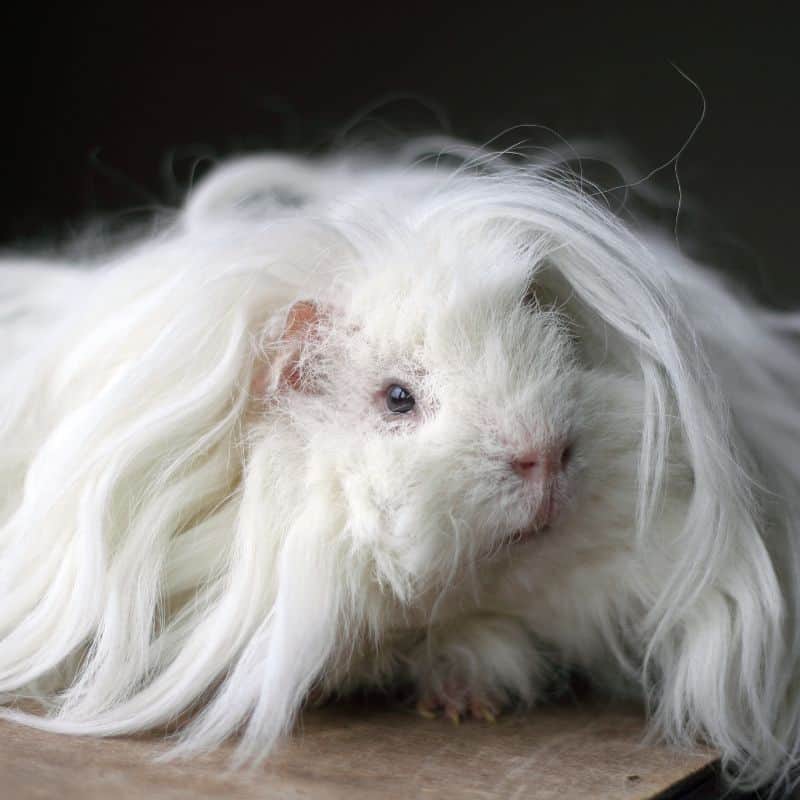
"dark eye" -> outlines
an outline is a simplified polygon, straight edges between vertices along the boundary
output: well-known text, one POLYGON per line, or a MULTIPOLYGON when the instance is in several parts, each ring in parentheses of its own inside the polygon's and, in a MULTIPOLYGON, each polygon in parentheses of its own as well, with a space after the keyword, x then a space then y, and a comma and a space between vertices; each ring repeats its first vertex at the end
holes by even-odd
POLYGON ((397 384, 391 384, 386 391, 386 406, 390 412, 404 414, 409 412, 415 407, 415 400, 412 394, 405 388, 397 384))

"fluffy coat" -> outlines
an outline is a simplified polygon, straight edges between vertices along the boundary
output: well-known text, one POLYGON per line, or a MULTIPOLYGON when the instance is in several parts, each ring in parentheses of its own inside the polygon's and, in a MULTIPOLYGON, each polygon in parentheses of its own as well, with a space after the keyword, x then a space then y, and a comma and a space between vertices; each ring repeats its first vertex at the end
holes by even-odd
POLYGON ((742 787, 789 780, 800 749, 798 584, 800 561, 800 318, 763 311, 650 230, 622 222, 565 171, 476 154, 457 167, 415 159, 252 157, 221 166, 191 194, 179 217, 163 229, 89 264, 7 258, 0 269, 0 688, 7 718, 63 733, 115 735, 161 726, 192 709, 175 748, 182 754, 212 748, 239 730, 238 758, 261 758, 287 732, 307 697, 411 682, 421 702, 457 713, 535 703, 563 670, 580 670, 609 691, 633 693, 647 701, 654 732, 681 746, 704 740, 720 750, 727 773, 742 787), (525 481, 509 464, 556 447, 565 457, 551 483, 525 481), (396 384, 414 393, 413 412, 398 415, 386 407, 387 388, 396 384), (44 705, 41 716, 14 707, 30 696, 44 705))

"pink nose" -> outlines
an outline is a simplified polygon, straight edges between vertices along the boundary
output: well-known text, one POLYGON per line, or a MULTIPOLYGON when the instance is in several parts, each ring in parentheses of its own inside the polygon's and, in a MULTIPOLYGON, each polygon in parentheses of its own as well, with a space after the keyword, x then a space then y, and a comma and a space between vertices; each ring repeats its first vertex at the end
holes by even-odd
POLYGON ((546 482, 557 476, 565 470, 571 457, 571 449, 569 445, 562 444, 549 448, 529 450, 522 453, 512 460, 511 465, 515 472, 526 479, 546 482))

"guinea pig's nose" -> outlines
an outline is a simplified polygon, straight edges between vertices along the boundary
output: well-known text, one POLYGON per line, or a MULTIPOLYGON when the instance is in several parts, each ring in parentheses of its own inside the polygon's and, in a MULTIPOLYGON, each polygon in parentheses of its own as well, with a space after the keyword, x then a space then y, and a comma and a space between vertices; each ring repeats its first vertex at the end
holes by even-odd
POLYGON ((511 462, 512 469, 519 475, 528 480, 539 480, 545 482, 550 480, 565 470, 571 456, 571 447, 567 444, 560 444, 553 447, 527 450, 516 456, 511 462))

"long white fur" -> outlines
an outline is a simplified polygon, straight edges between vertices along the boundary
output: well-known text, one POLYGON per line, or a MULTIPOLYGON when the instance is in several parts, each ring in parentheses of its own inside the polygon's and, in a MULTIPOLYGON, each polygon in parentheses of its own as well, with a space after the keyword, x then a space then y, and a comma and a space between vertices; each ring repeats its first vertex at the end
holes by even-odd
POLYGON ((800 596, 800 317, 765 312, 649 230, 626 226, 564 173, 475 153, 461 165, 358 157, 309 161, 268 155, 222 165, 192 193, 182 213, 168 228, 91 265, 7 259, 0 269, 0 685, 7 718, 64 733, 115 735, 165 725, 191 709, 198 712, 182 730, 178 753, 213 747, 241 729, 240 758, 262 758, 288 730, 311 688, 332 692, 411 679, 422 693, 445 694, 455 682, 478 699, 534 703, 558 668, 580 668, 612 691, 635 691, 648 701, 654 731, 681 746, 704 740, 721 750, 726 771, 742 787, 790 781, 800 750, 800 596), (512 541, 536 505, 505 474, 513 448, 567 436, 576 443, 564 511, 554 527, 525 544, 512 541), (374 397, 388 380, 414 382, 418 405, 414 422, 388 420, 374 397), (293 304, 300 301, 326 310, 317 330, 299 343, 285 340, 293 304), (282 365, 295 357, 314 389, 286 387, 282 365), (14 707, 24 697, 38 698, 48 713, 40 717, 14 707))

